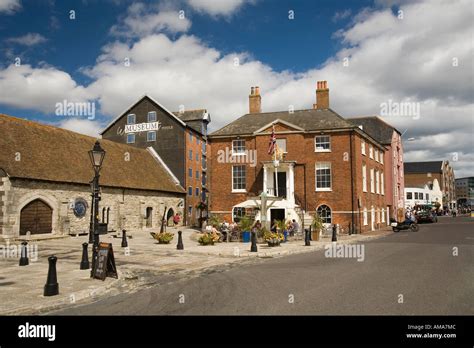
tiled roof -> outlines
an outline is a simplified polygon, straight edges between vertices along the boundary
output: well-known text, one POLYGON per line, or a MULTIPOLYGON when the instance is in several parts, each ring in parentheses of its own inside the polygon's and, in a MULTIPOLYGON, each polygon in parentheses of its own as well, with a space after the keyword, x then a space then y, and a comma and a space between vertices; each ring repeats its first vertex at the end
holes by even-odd
POLYGON ((391 144, 392 140, 393 131, 400 132, 377 116, 369 116, 365 117, 359 117, 347 119, 352 123, 357 126, 362 125, 362 130, 368 134, 379 142, 385 145, 391 144))
MULTIPOLYGON (((89 184, 94 175, 88 154, 97 139, 56 127, 41 124, 23 119, 0 114, 0 167, 11 177, 43 180, 68 183, 89 184)), ((182 193, 186 191, 175 182, 167 171, 147 150, 102 139, 100 143, 106 153, 100 178, 100 182, 103 186, 160 191, 176 193, 182 193), (129 161, 125 160, 128 152, 129 161)))
POLYGON ((320 130, 345 129, 351 129, 355 126, 330 109, 309 109, 307 110, 297 110, 292 113, 287 111, 247 114, 230 123, 222 128, 210 134, 210 137, 217 136, 244 135, 249 135, 270 123, 279 119, 287 122, 304 129, 306 131, 320 130))

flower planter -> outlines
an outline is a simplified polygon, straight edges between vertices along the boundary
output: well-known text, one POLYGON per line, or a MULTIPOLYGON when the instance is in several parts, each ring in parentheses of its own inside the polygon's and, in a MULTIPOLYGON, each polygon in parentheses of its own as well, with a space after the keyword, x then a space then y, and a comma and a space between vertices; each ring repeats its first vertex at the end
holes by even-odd
POLYGON ((267 241, 269 247, 273 247, 280 246, 280 242, 273 242, 267 241))

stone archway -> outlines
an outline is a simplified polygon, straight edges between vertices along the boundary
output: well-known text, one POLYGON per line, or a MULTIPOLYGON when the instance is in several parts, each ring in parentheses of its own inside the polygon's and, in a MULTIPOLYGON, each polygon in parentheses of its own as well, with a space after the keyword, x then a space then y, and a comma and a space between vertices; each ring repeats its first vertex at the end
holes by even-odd
POLYGON ((29 192, 19 198, 15 211, 16 219, 15 223, 13 227, 13 235, 20 236, 21 213, 24 208, 30 203, 36 200, 39 200, 43 202, 52 209, 51 225, 51 229, 50 233, 55 234, 60 233, 58 226, 58 220, 59 208, 58 203, 54 196, 46 194, 39 194, 35 192, 29 192))
POLYGON ((173 209, 174 208, 169 208, 167 213, 166 216, 167 226, 174 226, 173 219, 175 213, 173 209))

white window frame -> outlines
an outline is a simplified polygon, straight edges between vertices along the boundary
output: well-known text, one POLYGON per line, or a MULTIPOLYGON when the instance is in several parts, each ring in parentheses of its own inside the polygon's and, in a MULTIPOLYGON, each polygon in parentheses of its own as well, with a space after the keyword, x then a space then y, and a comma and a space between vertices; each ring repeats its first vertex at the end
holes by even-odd
POLYGON ((148 131, 147 134, 147 142, 157 141, 156 140, 156 131, 148 131), (149 138, 150 134, 154 134, 154 139, 151 139, 149 138))
POLYGON ((283 153, 287 153, 287 139, 285 138, 277 138, 276 140, 276 144, 279 149, 284 151, 283 152, 283 153), (284 150, 279 144, 279 142, 284 142, 284 150))
POLYGON ((375 172, 376 189, 376 194, 380 194, 380 173, 377 169, 375 172))
POLYGON ((370 168, 370 191, 371 193, 375 193, 375 177, 374 177, 375 175, 373 167, 371 170, 370 168))
POLYGON ((315 167, 315 191, 325 192, 332 191, 332 167, 331 162, 316 162, 315 167), (318 187, 318 177, 317 173, 318 169, 328 169, 326 168, 317 168, 321 166, 328 166, 329 168, 329 181, 330 187, 318 187))
POLYGON ((367 208, 364 207, 363 210, 363 225, 366 226, 368 225, 368 212, 367 208))
POLYGON ((366 144, 364 140, 361 140, 361 151, 362 155, 366 156, 366 144))
POLYGON ((374 155, 376 163, 377 162, 379 162, 379 153, 378 149, 376 149, 374 150, 375 154, 374 155))
POLYGON ((127 125, 137 124, 136 123, 136 114, 128 114, 127 117, 127 125), (133 122, 130 122, 130 117, 133 116, 133 122))
POLYGON ((136 139, 136 137, 135 133, 128 133, 127 136, 127 144, 130 144, 135 143, 136 139), (133 137, 133 141, 129 141, 129 137, 131 136, 133 137))
POLYGON ((384 162, 383 157, 384 159, 384 152, 381 151, 380 154, 380 163, 383 164, 384 162))
POLYGON ((314 139, 314 142, 315 152, 331 152, 331 136, 329 135, 316 135, 314 139), (323 143, 324 144, 329 144, 329 148, 328 149, 322 148, 318 148, 317 145, 317 139, 319 138, 328 138, 328 141, 323 143))
POLYGON ((231 167, 231 177, 232 193, 245 193, 246 191, 246 166, 244 165, 235 165, 231 167), (234 168, 237 167, 243 167, 244 169, 244 174, 243 179, 244 177, 243 183, 244 188, 242 189, 237 188, 239 189, 234 188, 234 168))
POLYGON ((147 116, 147 120, 149 123, 152 122, 156 122, 157 120, 157 115, 156 111, 152 111, 148 112, 147 116), (153 116, 154 114, 154 119, 150 119, 150 116, 153 116))
POLYGON ((372 160, 374 158, 373 155, 373 146, 371 145, 369 145, 369 156, 372 160))
POLYGON ((364 164, 362 167, 362 178, 363 188, 363 192, 367 192, 367 166, 364 164))
POLYGON ((245 139, 234 139, 236 140, 232 140, 232 156, 242 156, 246 154, 246 143, 245 139), (237 142, 238 142, 242 145, 238 146, 233 145, 237 142), (235 151, 235 149, 240 149, 240 151, 235 151))
POLYGON ((385 223, 385 210, 386 209, 382 208, 381 218, 382 218, 381 222, 384 223, 385 223))
POLYGON ((381 193, 383 196, 385 192, 384 187, 384 172, 381 172, 381 193))

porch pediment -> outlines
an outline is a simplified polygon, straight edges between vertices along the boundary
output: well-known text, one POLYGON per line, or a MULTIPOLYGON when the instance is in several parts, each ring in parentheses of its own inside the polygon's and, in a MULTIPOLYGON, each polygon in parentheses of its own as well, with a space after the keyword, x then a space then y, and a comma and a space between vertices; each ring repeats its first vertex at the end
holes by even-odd
POLYGON ((254 132, 255 135, 262 134, 271 134, 273 127, 275 128, 275 133, 288 132, 299 132, 304 131, 304 129, 298 126, 286 121, 279 119, 273 121, 262 127, 254 132))

